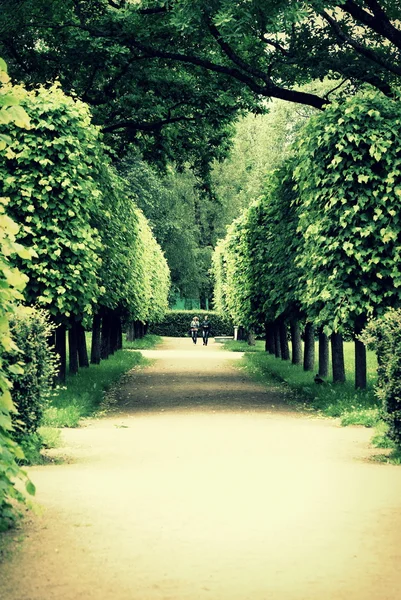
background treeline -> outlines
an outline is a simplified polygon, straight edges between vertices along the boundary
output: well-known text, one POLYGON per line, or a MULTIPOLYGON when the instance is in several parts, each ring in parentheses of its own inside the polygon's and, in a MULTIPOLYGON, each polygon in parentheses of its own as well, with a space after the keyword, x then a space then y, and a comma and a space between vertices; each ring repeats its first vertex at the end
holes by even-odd
POLYGON ((214 254, 215 298, 216 307, 249 330, 265 327, 267 351, 310 370, 314 368, 315 335, 319 337, 319 377, 328 377, 329 337, 332 351, 333 382, 345 381, 343 337, 355 340, 355 382, 357 389, 366 387, 366 349, 359 336, 370 319, 382 316, 387 309, 400 307, 400 258, 401 236, 399 209, 401 194, 401 177, 399 169, 401 114, 399 102, 373 92, 365 92, 340 103, 334 103, 318 116, 313 116, 301 132, 288 159, 267 178, 263 194, 231 226, 225 239, 220 242, 214 254), (301 334, 304 340, 304 353, 301 344, 301 334))
POLYGON ((210 336, 233 336, 233 322, 228 318, 221 314, 214 311, 202 312, 204 311, 184 311, 174 310, 172 311, 167 311, 163 319, 156 323, 151 325, 150 331, 157 335, 163 336, 182 337, 189 336, 190 328, 190 324, 194 316, 198 316, 201 323, 207 314, 211 325, 210 336))

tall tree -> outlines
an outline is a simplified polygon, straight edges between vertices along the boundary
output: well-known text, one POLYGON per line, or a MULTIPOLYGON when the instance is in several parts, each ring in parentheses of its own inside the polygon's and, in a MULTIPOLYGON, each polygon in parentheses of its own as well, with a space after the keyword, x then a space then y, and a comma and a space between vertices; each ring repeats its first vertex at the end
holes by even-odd
MULTIPOLYGON (((401 193, 400 160, 401 111, 399 102, 370 91, 349 99, 342 104, 335 104, 309 122, 299 139, 298 164, 295 173, 301 199, 299 225, 305 241, 304 252, 300 257, 299 263, 307 274, 305 292, 302 297, 306 311, 325 327, 326 333, 360 332, 368 317, 380 315, 389 307, 399 307, 401 300, 400 292, 401 280, 399 269, 401 233, 399 207, 401 193)), ((357 343, 356 385, 363 388, 367 380, 363 345, 357 343)))
POLYGON ((330 94, 304 91, 295 86, 329 75, 350 92, 365 85, 373 86, 390 97, 399 84, 401 72, 400 61, 401 33, 397 24, 401 18, 401 8, 397 0, 314 0, 289 2, 285 0, 241 0, 235 3, 230 0, 145 0, 138 2, 111 0, 52 0, 26 0, 17 4, 8 0, 3 2, 0 25, 2 31, 0 50, 9 60, 14 73, 30 85, 59 78, 65 92, 74 91, 93 107, 95 119, 110 136, 110 142, 120 149, 119 134, 125 132, 125 140, 134 140, 142 149, 146 159, 164 163, 172 158, 190 161, 204 168, 211 158, 222 154, 228 125, 235 114, 243 110, 266 111, 265 98, 277 98, 322 109, 330 102, 330 94))

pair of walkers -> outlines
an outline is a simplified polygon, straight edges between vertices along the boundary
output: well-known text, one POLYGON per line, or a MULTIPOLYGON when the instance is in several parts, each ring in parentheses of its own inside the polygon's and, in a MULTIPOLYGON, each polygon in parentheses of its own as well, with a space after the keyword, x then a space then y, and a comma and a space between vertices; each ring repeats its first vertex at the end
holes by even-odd
POLYGON ((207 314, 201 324, 198 317, 196 315, 193 319, 190 326, 191 336, 193 343, 196 344, 198 336, 199 328, 202 332, 203 345, 207 346, 210 332, 210 323, 207 314))

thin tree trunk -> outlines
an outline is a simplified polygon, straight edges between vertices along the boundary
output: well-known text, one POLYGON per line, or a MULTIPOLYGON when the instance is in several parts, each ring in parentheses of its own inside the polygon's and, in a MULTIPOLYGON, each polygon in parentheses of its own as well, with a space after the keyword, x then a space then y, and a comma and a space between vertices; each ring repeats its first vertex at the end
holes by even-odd
POLYGON ((287 331, 287 325, 284 319, 280 319, 278 326, 279 330, 280 341, 281 351, 281 356, 282 360, 289 360, 290 356, 287 331))
POLYGON ((55 352, 59 358, 59 367, 58 372, 56 376, 56 383, 65 383, 66 379, 66 328, 64 324, 59 324, 55 332, 55 352))
POLYGON ((255 334, 253 330, 251 328, 248 332, 248 337, 247 342, 249 346, 255 346, 255 334))
POLYGON ((78 347, 77 340, 78 342, 77 329, 77 324, 73 316, 70 323, 70 329, 68 330, 69 348, 69 373, 74 375, 78 373, 78 347))
POLYGON ((118 350, 118 333, 120 326, 121 328, 121 323, 120 316, 114 312, 110 316, 110 350, 111 354, 118 350))
POLYGON ((281 345, 280 335, 279 326, 277 321, 275 321, 273 326, 274 328, 274 334, 275 354, 276 358, 281 358, 282 354, 281 345))
POLYGON ((134 341, 135 337, 134 324, 132 321, 130 321, 127 326, 126 339, 128 341, 134 341))
POLYGON ((144 337, 144 333, 145 329, 144 324, 143 322, 140 322, 140 338, 142 339, 144 337))
POLYGON ((346 379, 345 374, 344 354, 343 349, 343 342, 342 335, 338 333, 333 333, 331 336, 332 362, 333 378, 333 383, 344 383, 346 379))
POLYGON ((324 378, 328 377, 329 367, 329 339, 327 335, 320 329, 319 336, 319 369, 318 373, 320 377, 324 377, 324 378))
POLYGON ((291 338, 292 350, 292 364, 301 365, 302 363, 302 344, 299 323, 297 320, 291 320, 290 325, 291 338))
POLYGON ((121 318, 120 318, 118 322, 117 339, 117 350, 119 350, 123 348, 123 334, 121 318))
POLYGON ((77 332, 77 343, 78 357, 79 367, 89 367, 89 362, 87 348, 85 330, 81 322, 76 324, 77 332))
POLYGON ((304 362, 303 367, 305 371, 313 371, 315 367, 314 368, 315 358, 315 344, 314 327, 313 323, 308 322, 305 326, 304 337, 304 362))
POLYGON ((266 322, 265 325, 265 351, 269 353, 269 354, 273 354, 275 353, 274 332, 273 326, 271 322, 266 322))
POLYGON ((102 317, 101 334, 101 359, 107 359, 110 354, 110 316, 107 311, 102 317))
POLYGON ((99 314, 95 314, 93 318, 92 331, 91 356, 91 364, 99 364, 101 359, 101 317, 99 314))
POLYGON ((355 338, 355 389, 366 389, 367 385, 367 375, 366 352, 366 348, 364 344, 359 340, 355 338))

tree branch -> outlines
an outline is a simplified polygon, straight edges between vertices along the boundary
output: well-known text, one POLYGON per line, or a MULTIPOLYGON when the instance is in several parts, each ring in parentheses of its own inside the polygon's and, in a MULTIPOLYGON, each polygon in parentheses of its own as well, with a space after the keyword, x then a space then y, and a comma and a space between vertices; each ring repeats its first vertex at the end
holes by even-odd
POLYGON ((164 126, 175 123, 180 122, 195 122, 197 119, 194 117, 188 117, 183 116, 179 117, 172 117, 149 123, 143 122, 139 122, 131 120, 122 121, 118 123, 104 127, 102 130, 103 133, 111 133, 119 129, 128 129, 136 131, 143 131, 147 132, 156 131, 160 131, 164 126))
POLYGON ((349 81, 349 78, 345 78, 337 85, 326 93, 324 96, 327 100, 329 99, 329 95, 330 95, 336 91, 340 88, 348 81, 349 81))
POLYGON ((217 42, 220 47, 224 53, 232 62, 238 66, 244 71, 263 81, 267 84, 270 84, 270 80, 266 74, 258 69, 257 69, 246 63, 238 56, 230 46, 223 38, 220 33, 217 27, 210 21, 208 21, 208 27, 211 34, 217 42))
POLYGON ((266 34, 262 34, 260 38, 263 42, 275 48, 275 49, 280 51, 283 56, 288 56, 289 54, 288 50, 286 49, 281 45, 277 42, 270 39, 266 38, 266 34))
POLYGON ((352 0, 347 0, 339 5, 340 8, 351 15, 355 20, 360 22, 369 27, 369 28, 390 41, 399 49, 401 49, 401 31, 394 27, 384 10, 376 0, 365 0, 365 4, 371 9, 373 15, 366 11, 352 0))
POLYGON ((226 66, 214 63, 196 56, 182 54, 164 51, 146 46, 133 40, 125 42, 135 47, 148 54, 149 58, 158 58, 191 64, 198 66, 207 70, 223 74, 243 83, 250 89, 257 94, 264 97, 274 97, 295 103, 306 104, 318 109, 322 110, 328 101, 314 94, 291 90, 277 86, 270 82, 264 86, 259 84, 246 74, 233 67, 226 66))
POLYGON ((319 14, 329 23, 339 39, 349 44, 357 52, 366 58, 379 65, 388 71, 401 77, 401 67, 398 66, 387 61, 375 52, 354 39, 342 30, 338 22, 325 11, 321 11, 319 14))

